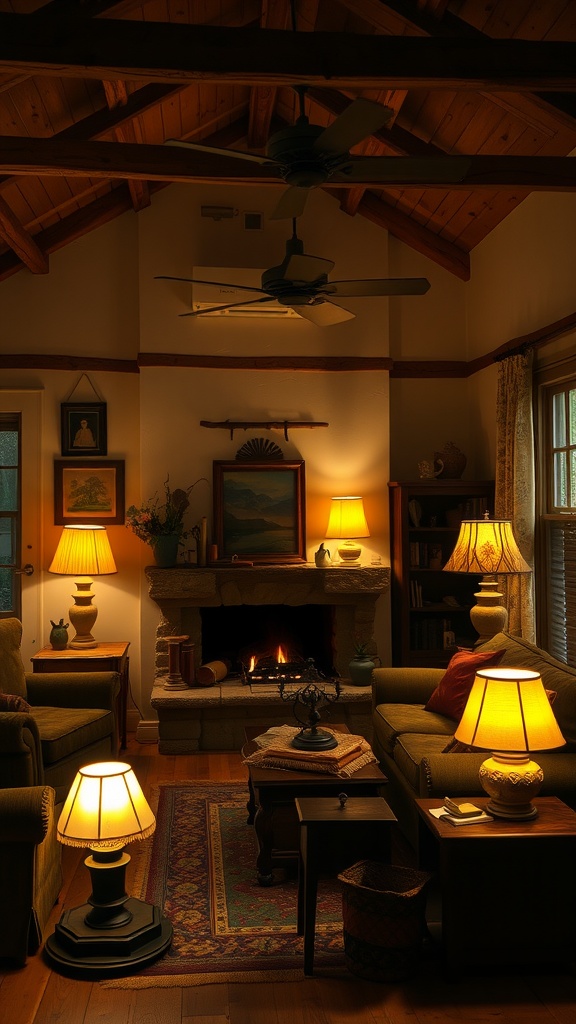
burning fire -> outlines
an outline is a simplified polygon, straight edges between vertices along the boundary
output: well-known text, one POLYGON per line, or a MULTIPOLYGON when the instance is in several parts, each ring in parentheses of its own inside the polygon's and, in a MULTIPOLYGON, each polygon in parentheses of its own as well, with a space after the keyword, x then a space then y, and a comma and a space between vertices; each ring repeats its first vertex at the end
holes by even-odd
POLYGON ((250 658, 249 671, 251 673, 253 673, 256 667, 256 658, 253 654, 250 658))
POLYGON ((284 648, 279 644, 277 652, 277 664, 284 664, 288 661, 286 653, 284 648))

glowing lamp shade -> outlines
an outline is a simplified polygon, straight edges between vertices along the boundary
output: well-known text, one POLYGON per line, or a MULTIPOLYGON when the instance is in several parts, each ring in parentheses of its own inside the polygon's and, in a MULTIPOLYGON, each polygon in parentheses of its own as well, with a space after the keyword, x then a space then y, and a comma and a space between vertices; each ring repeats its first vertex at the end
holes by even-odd
POLYGON ((531 568, 523 557, 516 543, 510 522, 506 520, 491 520, 487 517, 482 520, 466 520, 462 522, 455 547, 443 571, 482 575, 480 589, 475 595, 477 602, 470 612, 470 619, 479 636, 476 647, 507 627, 508 619, 507 608, 501 603, 502 595, 498 590, 496 575, 531 572, 531 568))
POLYGON ((77 576, 75 583, 78 591, 73 595, 75 604, 69 609, 69 618, 76 632, 70 643, 70 647, 79 649, 96 647, 97 643, 91 632, 99 612, 93 602, 94 594, 91 589, 93 581, 91 577, 97 575, 113 574, 117 571, 106 530, 102 525, 65 525, 58 546, 49 569, 51 573, 77 576))
POLYGON ((57 838, 62 844, 89 848, 90 854, 84 862, 91 875, 92 892, 86 904, 64 912, 45 946, 46 955, 53 967, 67 973, 79 973, 83 976, 103 976, 129 973, 150 963, 170 946, 173 926, 161 914, 159 908, 129 896, 125 889, 126 868, 131 858, 123 850, 127 843, 148 838, 155 831, 155 819, 132 768, 124 762, 101 762, 85 766, 78 771, 63 807, 57 826, 57 838))
POLYGON ((530 802, 540 789, 543 781, 543 772, 540 766, 529 757, 530 751, 554 749, 565 744, 539 673, 531 670, 507 667, 498 667, 478 671, 455 735, 456 739, 468 745, 493 751, 492 756, 482 763, 479 775, 481 785, 491 798, 486 807, 487 812, 501 818, 528 819, 536 816, 538 809, 530 802))
POLYGON ((344 541, 338 548, 338 554, 343 565, 359 565, 362 550, 361 545, 357 543, 357 539, 370 536, 364 510, 362 497, 354 496, 332 497, 328 525, 326 533, 326 538, 334 538, 344 541))

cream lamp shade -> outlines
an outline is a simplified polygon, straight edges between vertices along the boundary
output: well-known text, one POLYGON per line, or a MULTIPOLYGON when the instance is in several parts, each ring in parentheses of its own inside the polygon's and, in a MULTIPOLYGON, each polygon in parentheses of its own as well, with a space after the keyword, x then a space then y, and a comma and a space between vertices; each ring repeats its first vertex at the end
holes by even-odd
POLYGON ((155 818, 146 800, 132 768, 124 762, 100 762, 83 767, 77 773, 63 807, 57 826, 57 837, 63 844, 80 847, 89 847, 93 850, 117 849, 132 841, 145 839, 155 831, 155 818))
POLYGON ((93 581, 91 577, 97 575, 112 574, 117 571, 106 530, 102 525, 65 525, 49 570, 52 574, 75 575, 77 592, 73 596, 75 604, 69 609, 69 618, 76 632, 69 646, 78 649, 97 647, 97 643, 91 632, 98 614, 97 608, 93 603, 94 594, 91 589, 93 581))
POLYGON ((513 534, 511 522, 507 520, 490 520, 487 515, 483 520, 466 520, 462 522, 455 547, 443 571, 482 575, 480 589, 475 595, 477 602, 470 612, 470 619, 479 636, 476 647, 499 632, 506 629, 508 618, 507 608, 501 603, 502 595, 498 590, 497 575, 504 574, 532 572, 519 550, 513 534))
POLYGON ((364 538, 370 536, 364 510, 362 497, 356 496, 341 496, 332 498, 326 537, 338 539, 344 541, 337 549, 343 565, 359 565, 362 550, 361 545, 357 543, 358 538, 364 538))
POLYGON ((93 889, 87 903, 63 912, 53 934, 46 939, 45 952, 51 966, 68 974, 78 972, 83 976, 104 976, 129 973, 149 964, 168 948, 172 939, 172 925, 161 913, 158 907, 128 896, 125 887, 126 868, 131 858, 124 850, 125 845, 136 840, 144 840, 154 833, 156 822, 133 770, 128 763, 110 761, 90 764, 79 769, 64 804, 57 826, 57 838, 63 844, 78 847, 88 847, 90 851, 84 862, 90 874, 93 889))
POLYGON ((538 793, 543 781, 543 770, 529 755, 531 751, 553 749, 565 744, 539 673, 532 670, 508 667, 497 667, 477 671, 461 720, 455 732, 455 738, 464 744, 493 751, 492 756, 482 763, 479 776, 481 785, 491 798, 486 808, 486 812, 502 818, 528 819, 536 816, 537 810, 530 800, 538 793))

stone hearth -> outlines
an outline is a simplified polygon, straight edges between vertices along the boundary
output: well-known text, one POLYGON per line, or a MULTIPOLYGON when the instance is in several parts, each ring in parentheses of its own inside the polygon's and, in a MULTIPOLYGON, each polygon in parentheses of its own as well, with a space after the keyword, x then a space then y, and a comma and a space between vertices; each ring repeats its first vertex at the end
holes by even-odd
POLYGON ((167 637, 187 635, 195 646, 196 668, 202 663, 202 632, 201 609, 209 607, 251 605, 329 605, 333 611, 333 649, 334 665, 343 682, 343 694, 331 714, 332 721, 346 723, 352 731, 365 735, 369 729, 370 688, 348 686, 346 680, 347 666, 353 654, 354 636, 370 639, 374 634, 375 601, 389 588, 390 570, 386 567, 346 568, 330 567, 323 570, 311 565, 246 567, 195 567, 179 566, 167 570, 151 566, 146 568, 150 596, 159 606, 161 613, 156 635, 155 658, 155 681, 151 702, 159 717, 159 748, 162 753, 183 753, 200 749, 238 749, 244 741, 244 726, 248 724, 270 725, 289 720, 290 710, 275 693, 258 691, 257 687, 226 679, 220 686, 171 692, 163 689, 168 667, 167 637))

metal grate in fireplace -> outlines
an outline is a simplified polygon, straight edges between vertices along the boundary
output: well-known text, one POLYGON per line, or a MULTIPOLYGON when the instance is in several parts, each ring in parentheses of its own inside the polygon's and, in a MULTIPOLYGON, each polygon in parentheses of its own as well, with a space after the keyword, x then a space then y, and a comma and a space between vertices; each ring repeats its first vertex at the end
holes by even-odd
POLYGON ((293 606, 282 605, 240 605, 200 609, 203 660, 221 659, 230 663, 232 673, 242 676, 254 658, 256 663, 274 665, 278 662, 277 651, 281 648, 287 661, 294 665, 303 665, 311 658, 321 676, 332 677, 336 674, 334 666, 334 611, 331 605, 303 605, 293 606))

